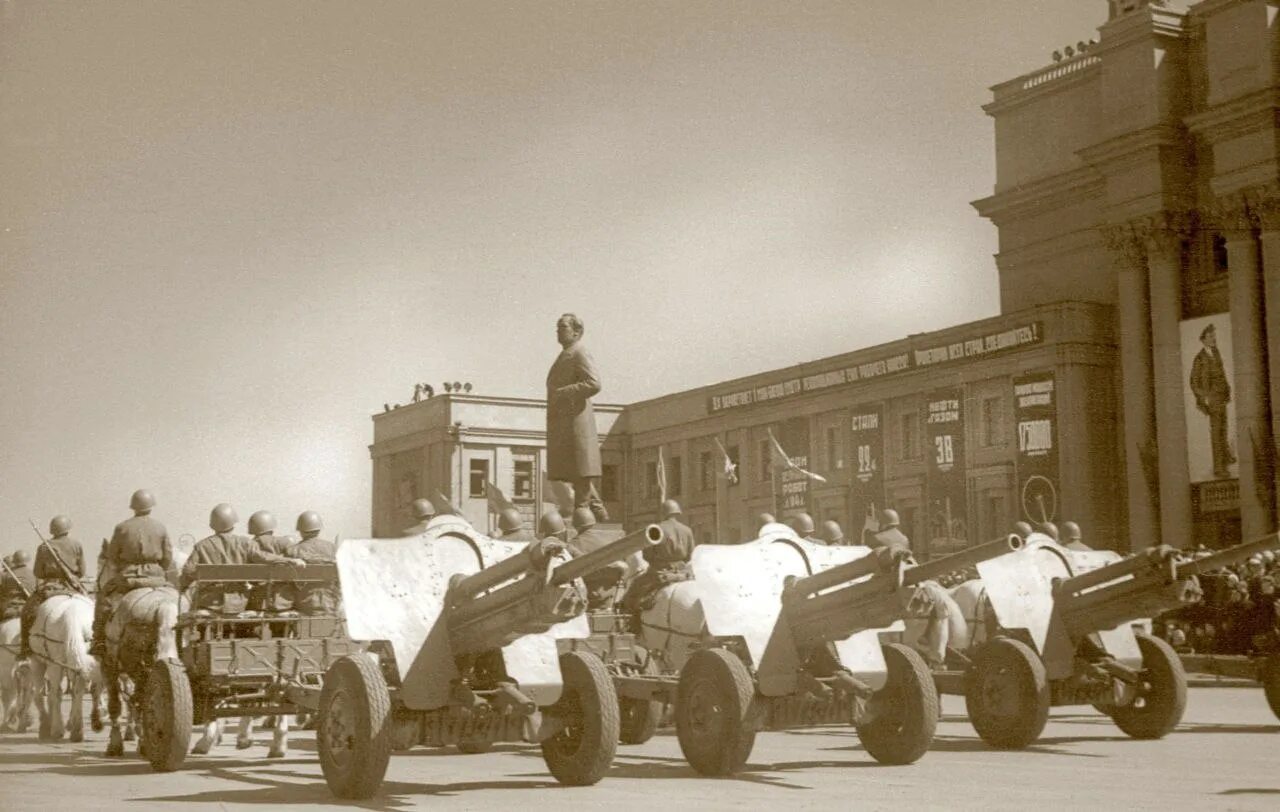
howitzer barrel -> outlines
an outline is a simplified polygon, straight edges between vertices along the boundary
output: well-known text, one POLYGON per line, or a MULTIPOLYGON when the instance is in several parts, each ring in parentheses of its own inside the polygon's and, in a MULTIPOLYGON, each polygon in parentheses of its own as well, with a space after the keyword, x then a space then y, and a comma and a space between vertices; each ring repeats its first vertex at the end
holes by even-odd
POLYGON ((1064 580, 1060 587, 1065 592, 1080 593, 1095 586, 1142 573, 1154 571, 1165 574, 1168 582, 1174 580, 1177 574, 1171 563, 1176 553, 1176 549, 1162 545, 1148 549, 1115 562, 1064 580))
POLYGON ((1274 533, 1267 536, 1213 553, 1208 556, 1179 564, 1177 568, 1178 577, 1188 577, 1205 573, 1245 561, 1255 555, 1269 551, 1280 551, 1280 533, 1274 533))
POLYGON ((968 568, 977 564, 1017 550, 1024 546, 1024 542, 1019 536, 1011 534, 1004 538, 981 544, 907 569, 904 574, 904 585, 911 586, 968 568))
POLYGON ((660 543, 664 537, 664 533, 660 526, 653 523, 643 528, 628 534, 596 550, 584 554, 556 567, 551 574, 550 584, 556 587, 604 568, 633 554, 660 543))
POLYGON ((900 561, 905 561, 910 555, 908 551, 897 548, 884 547, 874 551, 870 554, 806 577, 798 579, 788 586, 788 595, 790 599, 805 598, 826 589, 859 580, 880 571, 887 571, 900 561))

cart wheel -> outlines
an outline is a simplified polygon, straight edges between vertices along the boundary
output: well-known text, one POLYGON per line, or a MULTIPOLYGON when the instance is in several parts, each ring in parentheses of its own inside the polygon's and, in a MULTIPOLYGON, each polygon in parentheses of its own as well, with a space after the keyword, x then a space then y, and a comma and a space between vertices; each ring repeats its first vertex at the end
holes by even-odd
POLYGON ((349 799, 367 799, 378 791, 387 770, 391 747, 390 723, 391 703, 386 683, 376 660, 367 654, 359 653, 343 657, 332 665, 324 677, 319 706, 316 736, 317 749, 326 783, 336 796, 349 799))
POLYGON ((997 637, 984 646, 978 653, 966 677, 965 692, 967 710, 972 724, 981 738, 991 746, 1002 749, 1022 749, 1037 740, 1046 725, 1050 704, 1050 693, 1045 669, 1041 660, 1029 646, 1013 638, 997 637))
POLYGON ((154 662, 148 676, 144 708, 145 720, 139 740, 139 753, 149 760, 153 770, 159 772, 173 772, 182 766, 190 743, 193 721, 193 697, 188 677, 182 665, 166 660, 154 662))
MULTIPOLYGON (((645 743, 655 734, 664 710, 664 703, 660 701, 650 701, 624 697, 619 699, 620 705, 621 729, 620 740, 623 744, 636 745, 645 743)), ((656 676, 660 673, 656 660, 649 656, 639 673, 646 676, 656 676)))
POLYGON ((461 753, 470 755, 488 753, 492 748, 492 742, 486 741, 471 741, 469 742, 459 742, 456 747, 461 753))
POLYGON ((733 653, 721 648, 709 648, 694 653, 681 670, 678 684, 675 714, 677 733, 682 752, 692 768, 705 775, 719 776, 734 773, 745 764, 753 748, 756 734, 754 723, 754 681, 745 664, 733 653))
POLYGON ((564 683, 561 698, 547 712, 564 720, 565 728, 541 744, 544 759, 551 773, 560 783, 573 786, 585 786, 597 783, 612 764, 619 738, 618 699, 609 673, 602 660, 593 654, 571 651, 560 656, 560 668, 564 683))
POLYGON ((1260 670, 1260 678, 1267 701, 1274 715, 1280 719, 1280 654, 1273 654, 1264 661, 1260 670))
POLYGON ((939 701, 931 673, 921 656, 911 648, 897 643, 884 645, 883 649, 888 669, 888 679, 884 687, 873 695, 869 705, 877 713, 867 724, 855 725, 862 744, 869 754, 880 763, 898 765, 914 763, 928 750, 934 736, 939 714, 939 701))
POLYGON ((1143 659, 1142 686, 1135 701, 1127 706, 1111 708, 1110 715, 1123 732, 1136 739, 1159 739, 1172 731, 1181 720, 1186 706, 1187 692, 1186 676, 1179 657, 1168 643, 1151 635, 1139 632, 1135 634, 1143 659))

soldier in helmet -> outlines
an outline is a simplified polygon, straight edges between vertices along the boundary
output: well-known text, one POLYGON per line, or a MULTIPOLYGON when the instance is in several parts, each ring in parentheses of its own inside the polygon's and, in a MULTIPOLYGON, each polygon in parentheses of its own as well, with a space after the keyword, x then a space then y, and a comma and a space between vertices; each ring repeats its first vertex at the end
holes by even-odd
POLYGON ((812 518, 808 513, 802 512, 794 515, 788 521, 789 525, 799 537, 816 544, 825 545, 825 541, 815 536, 815 526, 812 518))
POLYGON ((276 535, 277 521, 273 514, 265 510, 261 510, 252 514, 248 521, 248 531, 257 545, 265 552, 281 555, 285 555, 293 542, 288 538, 276 535))
MULTIPOLYGON (((600 610, 612 605, 619 583, 627 574, 628 568, 626 562, 617 562, 588 574, 583 579, 588 595, 587 607, 589 611, 600 610)), ((574 509, 572 517, 572 521, 576 534, 568 544, 568 550, 575 557, 597 550, 606 546, 613 540, 599 529, 594 514, 586 505, 574 509)))
MULTIPOLYGON (((335 563, 336 549, 334 542, 318 537, 323 528, 322 519, 316 511, 305 511, 297 517, 296 528, 302 539, 290 549, 289 555, 310 564, 331 564, 335 563)), ((320 582, 305 582, 298 585, 295 607, 305 615, 334 614, 338 611, 339 598, 336 584, 320 582)))
POLYGON ((508 541, 532 542, 536 540, 525 526, 519 509, 513 506, 504 507, 499 513, 498 524, 502 539, 508 541))
POLYGON ((643 558, 649 567, 633 581, 624 601, 629 611, 637 613, 643 609, 647 598, 667 584, 692 579, 692 572, 688 563, 696 543, 691 529, 680 520, 682 513, 680 505, 673 498, 663 502, 660 511, 662 518, 658 526, 663 530, 663 540, 657 544, 644 549, 643 558))
POLYGON ((39 606, 51 596, 76 594, 80 589, 80 580, 85 574, 85 562, 81 543, 69 535, 72 526, 70 519, 63 515, 57 515, 50 522, 49 531, 52 538, 37 548, 34 570, 37 586, 23 608, 21 627, 21 642, 19 659, 27 659, 30 655, 30 632, 39 606))
POLYGON ((19 550, 4 559, 5 567, 0 569, 0 621, 8 620, 22 615, 28 596, 35 591, 37 584, 29 566, 29 558, 26 550, 19 550))
POLYGON ((1013 533, 1025 540, 1034 532, 1032 527, 1027 521, 1018 521, 1014 523, 1013 529, 1013 533))
MULTIPOLYGON (((276 535, 277 520, 271 512, 264 510, 258 510, 250 516, 247 527, 253 541, 262 552, 285 556, 293 542, 287 537, 276 535)), ((276 614, 287 612, 293 609, 294 597, 293 590, 262 582, 254 587, 250 596, 250 605, 253 610, 276 614)), ((271 624, 273 638, 283 636, 287 631, 287 624, 271 624)))
POLYGON ((833 520, 825 520, 822 525, 821 538, 828 546, 841 546, 846 544, 842 529, 837 521, 833 520))
POLYGON ((554 508, 543 513, 539 520, 538 527, 538 537, 543 540, 550 539, 562 542, 568 542, 568 530, 560 513, 554 508))
POLYGON ((1040 532, 1056 541, 1058 541, 1060 537, 1059 527, 1051 521, 1045 521, 1040 523, 1039 528, 1040 532))
POLYGON ((130 506, 135 515, 116 526, 108 547, 105 565, 115 575, 107 583, 101 584, 97 594, 91 653, 100 656, 106 653, 105 627, 118 597, 133 589, 143 587, 163 587, 167 584, 166 573, 173 565, 172 545, 166 528, 150 515, 155 505, 155 499, 149 491, 139 489, 131 497, 130 506))
POLYGON ((896 510, 886 509, 881 512, 879 524, 881 528, 873 537, 871 547, 898 547, 904 550, 910 550, 910 541, 900 529, 900 519, 896 510))
MULTIPOLYGON (((287 563, 304 566, 305 562, 299 559, 266 552, 250 539, 233 533, 239 516, 231 505, 221 502, 211 510, 209 525, 214 533, 196 543, 181 573, 180 582, 181 589, 186 591, 196 579, 198 566, 206 564, 287 563)), ((232 583, 217 583, 200 590, 192 597, 192 611, 231 615, 238 615, 248 609, 248 596, 242 587, 232 583)))
POLYGON ((776 523, 776 518, 771 514, 767 512, 762 512, 757 516, 756 521, 757 532, 756 535, 758 539, 765 526, 776 523))
POLYGON ((1082 531, 1078 524, 1072 521, 1065 521, 1062 526, 1061 530, 1064 544, 1067 548, 1080 551, 1088 551, 1092 549, 1082 542, 1082 531))
POLYGON ((413 500, 412 511, 417 523, 405 529, 401 532, 402 537, 406 537, 422 535, 427 530, 427 524, 436 513, 435 507, 429 499, 421 498, 413 500))

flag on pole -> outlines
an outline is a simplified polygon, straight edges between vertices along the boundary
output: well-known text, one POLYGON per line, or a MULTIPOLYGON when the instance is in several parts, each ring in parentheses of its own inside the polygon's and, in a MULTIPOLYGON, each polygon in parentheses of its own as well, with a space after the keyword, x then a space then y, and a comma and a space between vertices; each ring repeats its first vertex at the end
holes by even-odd
POLYGON ((738 484, 737 465, 733 462, 724 446, 718 437, 715 438, 716 445, 722 457, 723 469, 719 477, 726 480, 731 484, 738 484))
POLYGON ((794 471, 813 481, 826 483, 826 478, 820 475, 802 468, 789 457, 779 444, 771 429, 767 432, 771 443, 772 452, 772 464, 775 470, 786 469, 794 471))
POLYGON ((667 498, 667 481, 662 447, 659 445, 656 474, 659 491, 659 498, 660 502, 665 502, 667 498))
POLYGON ((451 515, 462 516, 461 511, 455 506, 451 502, 440 490, 433 490, 429 498, 435 509, 437 515, 451 515))
POLYGON ((501 490, 492 482, 486 481, 485 486, 485 494, 490 513, 498 514, 510 507, 514 506, 501 490))

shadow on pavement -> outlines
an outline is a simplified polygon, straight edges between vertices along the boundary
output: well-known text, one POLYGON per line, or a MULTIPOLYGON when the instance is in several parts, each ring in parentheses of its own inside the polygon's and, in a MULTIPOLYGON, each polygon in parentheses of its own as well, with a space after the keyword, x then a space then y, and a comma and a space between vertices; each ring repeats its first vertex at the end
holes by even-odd
POLYGON ((1280 795, 1280 788, 1239 788, 1221 791, 1218 795, 1247 795, 1251 794, 1264 795, 1280 795))

